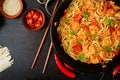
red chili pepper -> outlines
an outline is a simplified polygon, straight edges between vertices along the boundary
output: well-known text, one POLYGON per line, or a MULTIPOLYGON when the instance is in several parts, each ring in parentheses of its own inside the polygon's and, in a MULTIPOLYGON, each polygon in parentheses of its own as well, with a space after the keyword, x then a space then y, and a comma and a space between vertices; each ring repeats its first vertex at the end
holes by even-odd
POLYGON ((75 70, 75 69, 65 63, 64 64, 67 68, 71 70, 75 70))
POLYGON ((116 76, 117 75, 119 70, 120 70, 120 63, 114 70, 112 74, 114 75, 112 76, 116 76))
POLYGON ((70 71, 64 67, 56 54, 55 52, 54 56, 56 63, 61 72, 70 78, 75 78, 76 75, 74 75, 76 74, 70 71))

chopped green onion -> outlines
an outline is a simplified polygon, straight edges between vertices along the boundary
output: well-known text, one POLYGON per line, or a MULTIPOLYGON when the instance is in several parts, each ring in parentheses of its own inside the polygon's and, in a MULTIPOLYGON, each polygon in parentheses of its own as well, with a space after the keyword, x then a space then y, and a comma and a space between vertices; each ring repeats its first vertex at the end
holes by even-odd
POLYGON ((70 21, 71 20, 67 19, 66 18, 65 23, 69 23, 70 21))
POLYGON ((114 24, 114 19, 108 18, 105 20, 106 25, 109 26, 112 24, 114 24))
POLYGON ((78 44, 81 44, 83 41, 82 40, 78 40, 78 44))
POLYGON ((81 62, 84 62, 85 60, 84 55, 80 53, 80 55, 78 57, 81 62))
POLYGON ((89 12, 85 12, 83 15, 84 18, 86 18, 90 17, 90 13, 89 12))
POLYGON ((96 20, 96 24, 99 24, 98 20, 97 22, 96 20))
POLYGON ((120 49, 120 43, 117 44, 117 49, 120 49))
POLYGON ((71 30, 70 33, 72 35, 76 34, 76 31, 75 30, 71 30))
POLYGON ((94 35, 94 38, 97 42, 99 40, 99 36, 98 35, 94 35))
POLYGON ((92 36, 93 35, 87 32, 86 33, 87 38, 88 37, 92 36))
POLYGON ((103 46, 103 49, 107 50, 107 52, 111 52, 112 51, 110 46, 103 46))

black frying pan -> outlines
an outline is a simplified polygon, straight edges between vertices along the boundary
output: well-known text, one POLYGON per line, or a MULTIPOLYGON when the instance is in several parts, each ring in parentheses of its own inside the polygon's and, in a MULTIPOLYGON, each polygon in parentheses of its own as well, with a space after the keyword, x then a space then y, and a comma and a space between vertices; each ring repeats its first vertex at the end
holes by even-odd
MULTIPOLYGON (((64 0, 64 1, 58 8, 53 18, 53 20, 50 30, 50 34, 53 45, 54 48, 62 62, 63 62, 74 68, 79 71, 88 72, 99 72, 109 70, 115 67, 119 64, 120 64, 120 54, 113 59, 114 60, 110 62, 105 66, 107 67, 102 68, 104 67, 100 64, 93 64, 81 63, 83 62, 73 60, 72 58, 67 55, 63 49, 60 44, 61 44, 58 38, 57 29, 57 27, 59 23, 60 18, 63 16, 64 10, 68 7, 72 0, 64 0)), ((120 2, 119 0, 113 0, 116 2, 114 3, 118 3, 120 2)), ((117 4, 119 5, 120 5, 120 4, 117 4)))

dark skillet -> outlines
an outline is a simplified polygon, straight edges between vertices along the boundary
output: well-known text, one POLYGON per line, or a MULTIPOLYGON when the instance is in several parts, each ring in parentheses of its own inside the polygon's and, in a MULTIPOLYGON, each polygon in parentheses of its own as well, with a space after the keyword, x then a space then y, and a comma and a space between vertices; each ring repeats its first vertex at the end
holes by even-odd
MULTIPOLYGON (((108 63, 108 64, 104 66, 104 69, 103 66, 100 64, 91 64, 81 63, 83 62, 73 60, 72 58, 67 55, 63 49, 60 44, 61 44, 58 38, 57 29, 57 27, 59 23, 60 18, 63 16, 64 10, 68 7, 72 0, 64 0, 64 1, 59 7, 57 10, 56 14, 54 15, 52 24, 50 30, 51 39, 53 44, 53 46, 58 55, 62 62, 63 62, 74 68, 78 71, 89 72, 102 72, 108 70, 109 70, 115 67, 119 64, 120 64, 120 54, 113 59, 114 60, 108 63)), ((119 0, 113 0, 117 3, 119 3, 119 0)))

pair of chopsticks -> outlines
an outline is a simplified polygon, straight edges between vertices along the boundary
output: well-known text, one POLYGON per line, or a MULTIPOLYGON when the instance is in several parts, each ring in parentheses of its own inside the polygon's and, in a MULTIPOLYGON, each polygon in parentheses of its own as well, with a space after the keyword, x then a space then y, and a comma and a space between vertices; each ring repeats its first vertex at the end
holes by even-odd
MULTIPOLYGON (((52 19, 53 17, 52 16, 54 16, 56 10, 59 2, 59 0, 56 0, 56 2, 53 10, 52 15, 51 17, 47 27, 43 36, 42 40, 40 44, 37 52, 32 64, 31 69, 33 69, 33 67, 34 67, 39 55, 43 44, 47 34, 50 27, 51 21, 52 23, 52 19)), ((46 66, 47 66, 47 64, 51 51, 52 47, 52 43, 51 41, 49 48, 46 60, 44 66, 42 73, 44 74, 46 66)))

